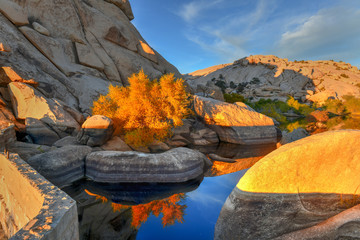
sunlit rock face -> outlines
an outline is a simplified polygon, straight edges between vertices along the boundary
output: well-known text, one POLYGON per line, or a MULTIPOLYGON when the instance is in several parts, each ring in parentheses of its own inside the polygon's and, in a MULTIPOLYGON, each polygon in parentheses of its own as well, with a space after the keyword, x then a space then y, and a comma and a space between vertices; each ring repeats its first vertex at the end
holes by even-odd
POLYGON ((255 101, 261 99, 271 99, 286 100, 289 95, 296 99, 308 102, 317 102, 321 103, 331 97, 336 99, 340 99, 345 95, 351 95, 360 96, 360 88, 356 85, 360 83, 360 72, 358 68, 347 63, 330 61, 290 61, 271 55, 255 55, 240 59, 231 64, 224 64, 200 70, 190 73, 186 77, 187 81, 194 91, 196 90, 198 85, 206 85, 210 86, 215 85, 221 86, 227 92, 235 92, 240 94, 255 101))
POLYGON ((199 117, 210 127, 217 133, 221 141, 238 144, 259 144, 276 143, 277 139, 277 131, 272 119, 262 114, 256 112, 245 105, 241 106, 234 104, 225 103, 214 99, 197 96, 194 96, 194 101, 193 106, 195 114, 199 117))
POLYGON ((59 1, 55 0, 43 1, 32 0, 20 1, 2 0, 0 10, 0 67, 11 67, 22 79, 32 79, 38 84, 36 88, 48 98, 57 98, 72 107, 89 114, 92 103, 100 94, 106 94, 109 84, 120 85, 127 84, 127 79, 132 73, 137 72, 142 68, 146 74, 152 77, 157 77, 167 72, 180 76, 179 71, 147 44, 135 27, 129 21, 134 18, 129 1, 111 0, 106 1, 88 0, 71 0, 59 1))
POLYGON ((356 130, 345 130, 341 131, 331 131, 311 136, 283 146, 268 155, 252 167, 239 182, 237 186, 240 190, 251 192, 274 193, 311 193, 315 192, 324 193, 333 193, 352 194, 357 193, 359 182, 355 173, 360 171, 360 131, 356 130))
POLYGON ((86 171, 86 176, 91 179, 97 182, 108 182, 110 183, 123 182, 185 182, 189 180, 197 178, 203 174, 205 167, 208 167, 213 164, 201 153, 197 151, 185 148, 178 148, 157 154, 149 154, 137 152, 101 151, 92 153, 87 156, 85 161, 86 171))
POLYGON ((332 131, 315 135, 284 145, 266 156, 249 169, 247 173, 243 176, 226 201, 222 209, 215 228, 215 239, 272 239, 277 237, 281 239, 337 239, 341 237, 358 237, 358 229, 360 225, 360 214, 359 207, 354 205, 359 204, 358 190, 359 182, 357 176, 360 166, 360 131, 354 130, 344 130, 340 131, 332 131))

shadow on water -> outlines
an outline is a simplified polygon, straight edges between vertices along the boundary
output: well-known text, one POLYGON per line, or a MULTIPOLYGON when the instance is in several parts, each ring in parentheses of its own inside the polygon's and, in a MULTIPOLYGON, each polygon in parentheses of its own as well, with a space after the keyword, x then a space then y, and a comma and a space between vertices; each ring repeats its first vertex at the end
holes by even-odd
POLYGON ((148 203, 152 201, 167 198, 175 194, 180 193, 184 193, 192 191, 198 188, 203 179, 203 176, 183 183, 101 183, 88 180, 82 180, 75 182, 72 186, 62 189, 72 196, 75 196, 86 190, 94 194, 101 196, 114 203, 130 205, 134 205, 148 203))

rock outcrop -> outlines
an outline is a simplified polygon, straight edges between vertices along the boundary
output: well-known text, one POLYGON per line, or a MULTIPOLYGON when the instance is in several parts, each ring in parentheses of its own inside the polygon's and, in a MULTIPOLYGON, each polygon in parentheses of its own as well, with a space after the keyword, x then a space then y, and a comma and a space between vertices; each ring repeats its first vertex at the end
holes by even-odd
POLYGON ((331 131, 311 136, 283 146, 269 154, 254 165, 240 180, 237 186, 225 202, 217 222, 215 230, 215 239, 273 239, 277 237, 281 239, 296 239, 304 233, 304 239, 337 239, 341 237, 356 237, 355 229, 359 223, 358 205, 351 210, 343 212, 342 211, 360 203, 357 197, 359 184, 357 174, 359 170, 360 154, 359 142, 360 138, 360 131, 354 130, 343 130, 341 131, 331 131))
POLYGON ((343 62, 325 61, 290 61, 273 56, 256 55, 241 59, 236 61, 232 64, 224 64, 189 73, 186 77, 188 83, 192 88, 194 93, 200 92, 197 89, 202 86, 206 86, 210 87, 215 85, 221 87, 223 91, 228 93, 233 92, 238 93, 253 101, 261 99, 276 99, 285 101, 289 95, 298 100, 306 102, 316 102, 321 103, 325 101, 329 98, 341 99, 343 95, 351 95, 360 96, 360 71, 355 67, 343 62))
POLYGON ((36 89, 50 99, 55 98, 76 109, 89 114, 92 103, 100 94, 106 94, 109 84, 120 85, 127 84, 127 79, 132 73, 137 72, 142 68, 146 74, 152 77, 158 77, 163 74, 171 72, 180 77, 179 71, 148 45, 130 21, 134 18, 129 1, 111 0, 103 1, 91 0, 39 1, 31 0, 21 1, 1 0, 0 5, 0 66, 9 67, 24 79, 33 79, 37 85, 36 89))
POLYGON ((243 106, 222 102, 214 99, 197 96, 194 96, 194 101, 193 106, 195 114, 217 133, 221 141, 238 144, 259 144, 276 143, 277 139, 277 131, 272 119, 262 114, 256 112, 245 105, 243 106))
POLYGON ((27 161, 30 165, 51 182, 59 187, 62 187, 70 184, 84 177, 85 168, 84 167, 84 158, 93 150, 87 146, 64 146, 64 147, 30 157, 27 161))
POLYGON ((88 155, 85 162, 86 168, 86 176, 91 179, 97 182, 107 182, 111 183, 122 182, 185 182, 189 180, 194 179, 202 175, 205 167, 210 166, 212 163, 201 153, 195 150, 184 148, 176 148, 163 153, 155 154, 150 154, 135 152, 101 151, 92 153, 88 155))

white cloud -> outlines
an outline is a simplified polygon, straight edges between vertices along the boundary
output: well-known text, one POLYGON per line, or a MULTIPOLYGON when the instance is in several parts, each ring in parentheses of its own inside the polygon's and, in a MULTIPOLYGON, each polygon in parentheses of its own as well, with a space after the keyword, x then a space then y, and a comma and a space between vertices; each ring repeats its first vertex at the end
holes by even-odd
MULTIPOLYGON (((256 32, 260 31, 258 24, 266 21, 266 20, 276 8, 275 0, 259 0, 251 11, 244 10, 240 15, 237 11, 231 15, 225 15, 221 17, 214 16, 212 21, 199 21, 192 26, 191 30, 188 29, 185 36, 191 41, 199 45, 203 49, 209 52, 215 53, 219 57, 219 61, 224 62, 230 62, 252 53, 248 49, 249 42, 251 41, 256 32)), ((188 11, 183 11, 189 14, 183 15, 183 19, 188 21, 196 17, 194 13, 199 13, 200 9, 201 9, 198 4, 203 3, 202 1, 187 3, 188 11)), ((214 1, 207 7, 210 8, 221 1, 214 1)), ((203 7, 202 10, 206 10, 203 7)))
POLYGON ((360 54, 360 11, 339 6, 329 9, 322 9, 316 14, 310 17, 294 30, 287 31, 282 34, 281 38, 276 47, 276 50, 280 56, 291 58, 308 58, 313 57, 322 58, 357 58, 360 54))
POLYGON ((178 14, 181 17, 187 22, 190 22, 194 20, 199 15, 201 11, 211 8, 217 4, 222 2, 224 0, 220 0, 206 1, 202 0, 200 1, 193 1, 183 5, 182 8, 178 14))

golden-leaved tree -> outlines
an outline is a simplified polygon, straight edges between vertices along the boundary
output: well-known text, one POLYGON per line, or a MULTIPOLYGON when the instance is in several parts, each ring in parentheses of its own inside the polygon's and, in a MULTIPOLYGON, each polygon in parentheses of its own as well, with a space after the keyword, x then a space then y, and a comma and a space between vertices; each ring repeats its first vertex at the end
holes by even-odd
POLYGON ((104 115, 110 118, 114 121, 115 129, 115 133, 125 135, 125 141, 129 144, 136 146, 144 146, 149 144, 156 139, 162 141, 171 135, 171 128, 182 125, 182 119, 187 117, 190 113, 189 104, 189 95, 185 89, 184 80, 180 79, 175 80, 174 74, 165 74, 158 80, 151 81, 142 69, 139 73, 132 75, 129 79, 129 86, 123 87, 110 85, 108 95, 101 95, 98 100, 94 102, 92 110, 94 114, 104 115))

